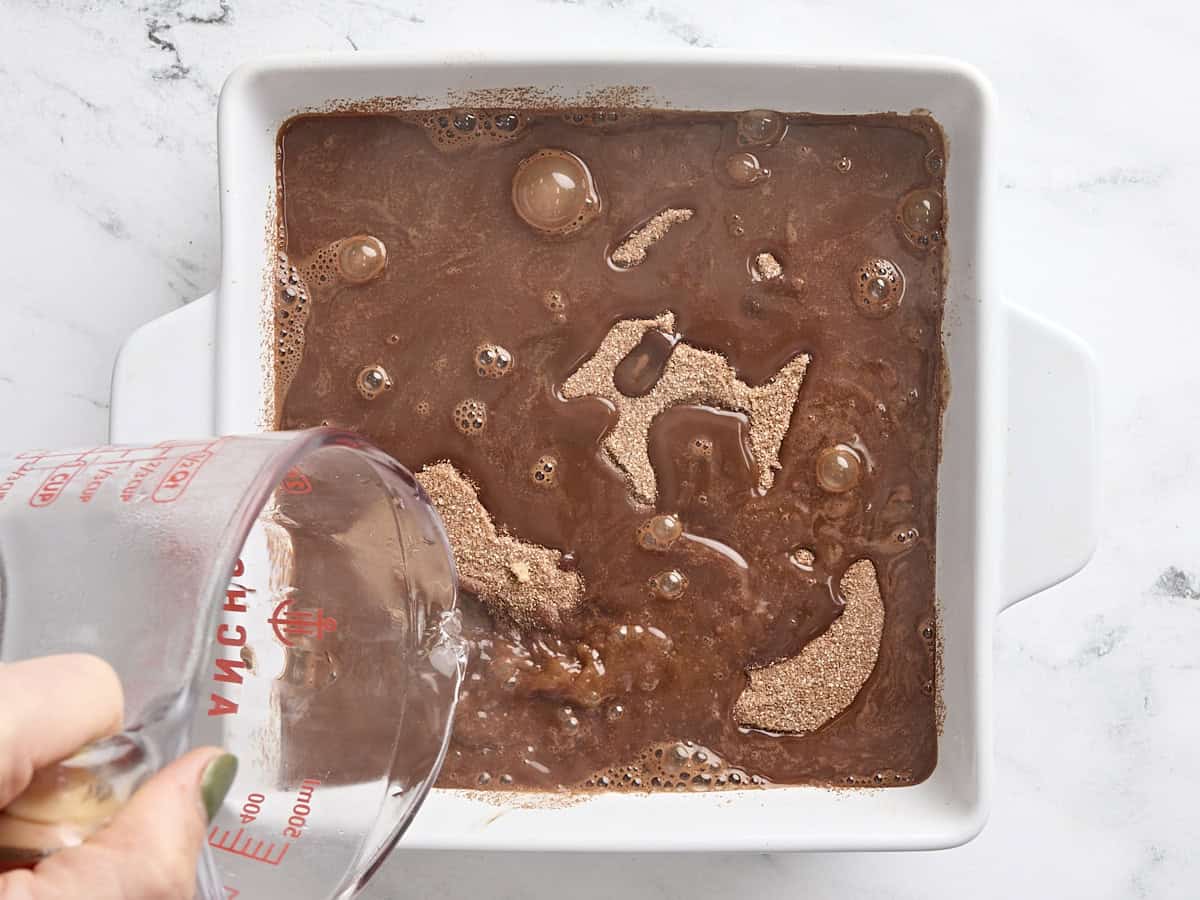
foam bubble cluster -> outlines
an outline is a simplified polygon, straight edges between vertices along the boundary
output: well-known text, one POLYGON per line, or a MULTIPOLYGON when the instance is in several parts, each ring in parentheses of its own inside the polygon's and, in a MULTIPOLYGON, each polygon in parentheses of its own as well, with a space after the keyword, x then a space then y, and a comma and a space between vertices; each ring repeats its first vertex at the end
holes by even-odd
POLYGON ((298 370, 304 347, 304 332, 309 310, 310 294, 308 286, 300 269, 291 263, 286 253, 280 252, 277 257, 276 274, 275 331, 276 340, 275 349, 278 376, 280 383, 276 388, 285 391, 298 370))
POLYGON ((441 151, 455 151, 477 146, 481 143, 510 142, 523 133, 526 121, 517 111, 501 110, 456 109, 431 112, 421 121, 435 146, 441 151))
POLYGON ((530 476, 535 485, 542 487, 553 487, 558 481, 558 461, 553 455, 544 455, 539 458, 531 469, 530 476))
POLYGON ((487 420, 487 408, 485 402, 475 399, 466 399, 455 406, 453 413, 453 418, 456 428, 462 433, 469 436, 473 436, 480 433, 485 429, 487 420))
POLYGON ((905 290, 905 280, 902 272, 894 262, 883 258, 876 257, 865 260, 852 276, 852 297, 857 311, 870 318, 880 318, 892 312, 900 306, 905 290))
POLYGON ((691 741, 656 743, 643 751, 629 764, 609 768, 595 773, 583 783, 583 787, 613 791, 641 791, 654 790, 703 791, 727 789, 742 789, 767 785, 768 781, 764 778, 728 764, 713 750, 691 741))
POLYGON ((512 370, 513 364, 513 357, 508 350, 497 344, 483 344, 476 348, 474 359, 478 376, 494 379, 502 378, 512 370))
POLYGON ((277 396, 287 389, 298 370, 305 344, 305 330, 313 299, 313 289, 340 283, 353 285, 365 283, 379 276, 386 266, 387 254, 385 244, 378 238, 367 233, 333 241, 318 249, 306 260, 294 264, 286 252, 278 252, 276 263, 275 303, 277 380, 277 396))
POLYGON ((652 517, 639 526, 635 536, 638 546, 644 549, 656 552, 666 552, 683 533, 682 523, 677 516, 669 514, 660 514, 652 517))

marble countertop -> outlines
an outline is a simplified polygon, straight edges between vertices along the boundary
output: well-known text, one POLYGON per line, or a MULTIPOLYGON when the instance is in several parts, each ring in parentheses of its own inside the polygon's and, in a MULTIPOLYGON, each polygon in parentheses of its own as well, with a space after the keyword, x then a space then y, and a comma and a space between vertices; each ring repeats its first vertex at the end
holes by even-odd
MULTIPOLYGON (((1081 575, 1003 614, 995 633, 996 795, 991 822, 981 837, 961 849, 936 853, 762 856, 488 856, 480 854, 399 854, 390 861, 370 896, 473 898, 862 897, 914 898, 959 897, 1195 897, 1200 895, 1200 702, 1200 534, 1195 509, 1200 487, 1200 368, 1195 362, 1200 320, 1200 128, 1193 110, 1200 7, 1185 2, 1087 6, 1041 2, 907 4, 901 16, 887 3, 695 0, 562 0, 555 2, 212 0, 0 0, 0 255, 6 288, 0 294, 0 445, 89 445, 105 438, 111 365, 119 344, 135 327, 200 295, 216 283, 219 268, 215 110, 221 80, 241 60, 274 51, 505 46, 725 46, 799 51, 936 53, 968 59, 992 78, 1001 104, 996 138, 999 262, 1008 296, 1073 329, 1090 343, 1100 360, 1103 406, 1104 522, 1098 557, 1081 575)), ((1072 466, 1049 446, 1047 466, 1072 466)))

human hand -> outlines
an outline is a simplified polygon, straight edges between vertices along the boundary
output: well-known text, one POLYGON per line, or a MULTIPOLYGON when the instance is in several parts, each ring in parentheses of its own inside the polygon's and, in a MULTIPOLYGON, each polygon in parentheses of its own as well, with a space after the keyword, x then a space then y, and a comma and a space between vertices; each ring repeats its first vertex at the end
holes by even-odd
MULTIPOLYGON (((22 861, 21 852, 12 850, 13 835, 21 834, 20 848, 60 846, 63 828, 10 819, 0 835, 0 900, 62 900, 85 897, 100 900, 161 900, 191 897, 208 820, 216 813, 236 774, 236 759, 219 748, 209 747, 190 751, 147 780, 104 826, 81 842, 40 859, 34 866, 5 872, 6 867, 22 861)), ((28 787, 36 771, 67 757, 90 742, 119 732, 123 718, 123 695, 117 676, 108 663, 88 655, 62 655, 0 665, 0 811, 28 787)))

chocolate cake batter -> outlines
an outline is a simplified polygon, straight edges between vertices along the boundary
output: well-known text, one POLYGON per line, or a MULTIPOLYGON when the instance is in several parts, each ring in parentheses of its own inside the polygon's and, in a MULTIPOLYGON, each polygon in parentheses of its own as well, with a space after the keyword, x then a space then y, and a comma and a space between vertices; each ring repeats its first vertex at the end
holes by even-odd
POLYGON ((446 522, 462 579, 471 661, 441 786, 569 790, 708 789, 774 783, 897 785, 925 779, 936 762, 934 550, 935 494, 941 416, 944 144, 936 123, 923 116, 829 117, 775 113, 475 109, 396 114, 305 114, 280 131, 281 220, 273 371, 278 428, 335 425, 360 431, 417 473, 446 522))

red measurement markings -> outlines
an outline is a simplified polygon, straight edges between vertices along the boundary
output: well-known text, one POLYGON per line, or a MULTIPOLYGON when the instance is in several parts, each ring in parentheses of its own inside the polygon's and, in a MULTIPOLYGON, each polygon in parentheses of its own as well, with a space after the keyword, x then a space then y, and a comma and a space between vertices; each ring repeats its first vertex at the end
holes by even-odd
POLYGON ((322 783, 317 779, 307 778, 302 782, 297 794, 296 801, 292 809, 292 813, 288 820, 288 826, 283 829, 283 836, 298 839, 302 837, 303 831, 307 824, 308 817, 312 814, 312 802, 315 789, 322 783))
POLYGON ((142 485, 163 463, 163 458, 142 461, 122 490, 119 498, 124 502, 131 502, 138 496, 138 492, 142 485))
POLYGON ((288 470, 281 482, 281 486, 285 493, 296 495, 310 494, 313 490, 311 482, 305 474, 298 468, 293 468, 288 470))
POLYGON ((164 442, 152 447, 123 448, 129 464, 136 466, 129 480, 121 491, 120 497, 123 502, 130 502, 138 498, 140 490, 148 479, 165 464, 174 460, 175 462, 157 484, 151 496, 154 503, 169 503, 181 496, 198 469, 213 456, 222 440, 204 442, 194 441, 164 442), (183 452, 185 448, 196 448, 190 452, 183 452))
POLYGON ((152 495, 152 502, 157 503, 170 503, 179 499, 204 464, 215 455, 212 451, 206 449, 188 454, 177 460, 160 482, 152 495))
POLYGON ((322 607, 315 610, 301 610, 291 609, 292 599, 288 598, 282 601, 276 606, 272 617, 266 621, 272 625, 276 637, 286 646, 291 647, 295 645, 290 638, 308 637, 320 640, 327 633, 337 632, 337 620, 324 614, 322 607))
POLYGON ((240 891, 225 884, 224 889, 226 892, 226 896, 225 900, 233 900, 240 895, 240 891))
POLYGON ((29 459, 13 470, 4 476, 2 481, 0 481, 0 500, 3 500, 11 491, 16 484, 25 476, 36 469, 36 462, 40 457, 33 459, 29 459))
POLYGON ((102 484, 118 472, 122 463, 118 462, 104 465, 94 474, 90 477, 80 494, 79 500, 83 503, 88 503, 92 501, 98 492, 102 484))
POLYGON ((78 473, 87 467, 85 462, 74 462, 60 465, 56 467, 47 475, 29 500, 29 506, 36 508, 41 508, 49 506, 59 498, 67 486, 78 473))
POLYGON ((242 808, 240 818, 243 825, 251 824, 262 811, 262 805, 265 801, 265 795, 258 793, 250 793, 242 808))
POLYGON ((179 498, 204 462, 213 456, 222 441, 218 440, 168 442, 153 446, 114 447, 104 446, 72 451, 26 451, 15 456, 21 462, 17 468, 0 475, 0 500, 4 499, 22 479, 36 472, 42 480, 27 501, 33 509, 49 506, 74 489, 75 483, 83 483, 76 498, 83 503, 92 502, 104 483, 126 467, 133 473, 121 490, 120 498, 124 502, 134 501, 148 478, 165 464, 174 463, 156 487, 153 499, 162 504, 179 498))
POLYGON ((227 829, 223 831, 215 825, 209 833, 208 844, 215 849, 268 865, 277 867, 283 861, 291 845, 291 841, 280 845, 260 839, 256 840, 250 835, 246 835, 243 827, 232 833, 227 829), (217 837, 219 830, 221 835, 217 837))

